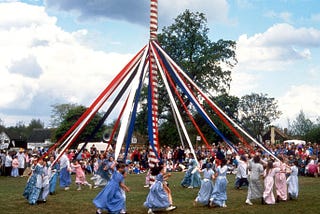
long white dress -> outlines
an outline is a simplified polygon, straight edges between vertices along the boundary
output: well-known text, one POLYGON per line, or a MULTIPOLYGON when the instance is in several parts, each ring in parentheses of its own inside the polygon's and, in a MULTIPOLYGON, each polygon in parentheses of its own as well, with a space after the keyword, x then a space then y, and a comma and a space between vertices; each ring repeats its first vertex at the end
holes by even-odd
POLYGON ((289 198, 292 199, 297 199, 299 191, 298 176, 298 169, 295 165, 291 167, 291 172, 288 178, 287 179, 288 188, 289 198))
POLYGON ((262 164, 253 162, 254 161, 250 161, 249 164, 249 168, 251 171, 249 179, 249 185, 248 190, 247 199, 251 200, 252 199, 258 199, 262 197, 263 193, 263 186, 260 178, 264 170, 262 164))

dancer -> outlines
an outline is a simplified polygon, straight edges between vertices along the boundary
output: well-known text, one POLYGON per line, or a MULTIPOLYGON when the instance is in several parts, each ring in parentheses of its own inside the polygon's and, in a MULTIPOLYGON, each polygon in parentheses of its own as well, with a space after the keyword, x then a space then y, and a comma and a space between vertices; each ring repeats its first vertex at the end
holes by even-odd
POLYGON ((71 165, 72 169, 73 168, 76 175, 75 184, 76 182, 78 192, 80 189, 81 191, 81 185, 85 185, 89 187, 91 189, 92 189, 92 185, 91 184, 87 182, 84 170, 83 171, 82 166, 76 158, 73 163, 71 165))
POLYGON ((189 163, 188 168, 184 177, 182 181, 181 180, 181 185, 184 187, 192 188, 201 186, 201 180, 200 173, 199 173, 197 161, 195 159, 193 154, 191 153, 189 153, 189 163))
MULTIPOLYGON (((124 180, 126 176, 126 173, 125 164, 122 163, 118 165, 117 170, 114 170, 111 179, 98 195, 97 195, 93 201, 94 204, 97 208, 96 214, 101 214, 102 210, 106 210, 111 213, 126 213, 125 208, 125 198, 121 190, 122 188, 125 192, 129 192, 131 190, 124 184, 124 180)), ((116 162, 111 166, 113 170, 114 169, 116 164, 116 162)))
POLYGON ((43 171, 42 182, 42 186, 38 201, 38 202, 45 203, 46 203, 46 200, 49 193, 49 186, 50 188, 49 179, 49 171, 48 166, 46 161, 43 161, 43 171))
POLYGON ((299 190, 298 173, 298 162, 299 161, 295 160, 290 168, 290 174, 287 180, 288 188, 289 198, 290 200, 299 198, 298 197, 299 190))
POLYGON ((283 158, 282 157, 278 157, 279 160, 281 160, 274 163, 274 167, 276 167, 280 168, 281 171, 276 173, 275 176, 275 184, 277 198, 276 196, 276 202, 285 201, 287 200, 287 189, 286 176, 285 172, 287 167, 286 163, 283 162, 283 158))
POLYGON ((250 171, 249 182, 247 197, 245 203, 249 205, 253 205, 252 201, 250 200, 255 199, 262 199, 263 193, 263 186, 261 182, 261 177, 263 174, 264 170, 262 165, 260 162, 260 157, 259 155, 255 155, 252 160, 249 161, 249 165, 248 167, 250 171))
POLYGON ((200 203, 204 205, 208 205, 211 194, 214 187, 213 179, 214 181, 214 175, 215 174, 212 168, 212 164, 211 163, 207 163, 206 166, 206 168, 202 170, 203 174, 203 179, 201 185, 201 187, 195 200, 194 201, 194 205, 196 205, 196 203, 200 203))
POLYGON ((108 160, 106 154, 100 154, 100 158, 98 161, 98 168, 95 174, 91 179, 94 183, 94 188, 96 188, 100 186, 105 186, 109 181, 113 170, 111 168, 111 170, 109 169, 111 165, 112 165, 114 161, 112 156, 108 157, 110 158, 108 160))
POLYGON ((71 183, 71 177, 70 173, 71 171, 70 162, 67 156, 67 151, 61 156, 60 161, 60 187, 66 189, 64 190, 69 190, 71 183))
POLYGON ((37 202, 39 198, 40 193, 42 186, 42 177, 44 173, 43 170, 43 160, 39 158, 39 162, 37 159, 34 159, 31 168, 32 173, 27 182, 26 186, 24 190, 23 195, 28 201, 30 205, 35 205, 37 202))
POLYGON ((238 163, 236 180, 238 180, 238 182, 236 182, 236 188, 239 189, 244 185, 248 186, 249 184, 247 177, 248 177, 247 170, 247 157, 244 155, 242 155, 241 154, 239 163, 238 163))
POLYGON ((48 164, 49 183, 49 194, 51 195, 55 194, 57 179, 58 179, 59 165, 57 162, 52 165, 53 161, 55 160, 54 156, 50 156, 48 164))
POLYGON ((166 211, 170 211, 176 209, 176 206, 171 205, 173 204, 172 200, 171 191, 167 185, 167 179, 172 175, 166 173, 166 168, 164 165, 160 164, 159 166, 156 166, 151 169, 151 176, 155 176, 156 180, 155 181, 150 188, 150 190, 144 203, 144 206, 148 208, 148 214, 153 214, 155 210, 156 211, 161 211, 165 210, 166 211))
POLYGON ((227 190, 227 184, 228 182, 226 176, 228 169, 227 165, 227 161, 226 159, 222 159, 221 161, 221 165, 217 167, 216 177, 216 181, 210 198, 210 205, 211 207, 216 206, 223 207, 227 207, 226 203, 227 197, 226 188, 227 190))
POLYGON ((266 204, 275 204, 275 199, 273 191, 274 179, 276 173, 279 172, 280 172, 280 168, 274 168, 273 163, 274 162, 270 160, 267 162, 267 166, 265 170, 264 171, 264 185, 265 189, 263 193, 263 200, 262 202, 266 204))

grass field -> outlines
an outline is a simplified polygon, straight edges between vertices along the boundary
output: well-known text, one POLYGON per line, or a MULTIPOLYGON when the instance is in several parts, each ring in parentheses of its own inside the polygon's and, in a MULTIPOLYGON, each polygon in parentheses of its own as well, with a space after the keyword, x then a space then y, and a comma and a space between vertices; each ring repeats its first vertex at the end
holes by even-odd
MULTIPOLYGON (((257 213, 261 214, 265 213, 270 214, 275 213, 279 214, 286 213, 320 213, 320 178, 303 177, 299 177, 300 190, 298 200, 294 200, 280 203, 275 205, 261 205, 259 201, 254 201, 254 206, 249 206, 244 203, 248 189, 238 190, 233 189, 234 175, 228 175, 229 182, 227 192, 228 197, 227 208, 211 208, 199 206, 193 207, 193 201, 197 194, 198 189, 189 189, 183 188, 179 185, 185 173, 179 172, 174 172, 169 181, 173 196, 174 203, 178 208, 170 213, 174 214, 183 213, 257 213)), ((58 214, 63 213, 82 214, 95 213, 96 209, 92 202, 93 198, 97 195, 101 188, 91 190, 85 187, 80 191, 77 191, 74 182, 69 191, 60 190, 58 186, 56 195, 48 195, 47 203, 32 206, 28 204, 22 195, 26 182, 27 178, 16 178, 0 176, 0 213, 8 214, 12 213, 35 214, 39 213, 43 214, 52 213, 58 214)), ((143 188, 145 177, 144 173, 139 175, 129 175, 126 179, 126 184, 131 188, 131 192, 127 193, 127 210, 129 214, 147 213, 147 209, 142 206, 148 192, 148 188, 143 188)))

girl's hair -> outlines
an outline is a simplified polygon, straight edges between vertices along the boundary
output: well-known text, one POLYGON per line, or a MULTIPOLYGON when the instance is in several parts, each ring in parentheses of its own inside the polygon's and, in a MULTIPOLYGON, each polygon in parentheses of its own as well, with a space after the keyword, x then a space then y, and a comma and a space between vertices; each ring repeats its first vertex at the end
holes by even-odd
POLYGON ((159 165, 161 166, 156 166, 152 168, 151 169, 151 175, 154 176, 158 175, 161 171, 163 169, 163 165, 159 165))
POLYGON ((227 159, 225 158, 221 160, 221 166, 223 166, 227 164, 227 159))
POLYGON ((260 158, 257 154, 256 156, 254 156, 253 160, 255 163, 259 163, 260 162, 260 158))
POLYGON ((117 165, 117 169, 123 169, 127 166, 123 163, 120 163, 117 165))
POLYGON ((269 161, 267 162, 267 166, 266 171, 268 175, 269 173, 269 172, 273 167, 273 161, 269 161))

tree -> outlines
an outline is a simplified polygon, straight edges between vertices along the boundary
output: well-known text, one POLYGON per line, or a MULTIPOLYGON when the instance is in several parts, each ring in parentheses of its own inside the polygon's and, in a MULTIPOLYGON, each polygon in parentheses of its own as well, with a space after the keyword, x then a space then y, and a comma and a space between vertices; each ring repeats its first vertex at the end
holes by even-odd
POLYGON ((306 118, 306 117, 303 111, 301 110, 299 114, 289 127, 290 134, 298 137, 302 137, 304 136, 310 131, 314 128, 314 124, 313 123, 310 119, 306 118))
POLYGON ((240 100, 238 110, 239 108, 239 119, 243 126, 251 132, 255 137, 259 137, 265 129, 273 120, 277 119, 281 115, 281 111, 277 110, 278 108, 277 101, 273 98, 268 98, 266 94, 261 94, 251 93, 253 94, 243 96, 240 100))
MULTIPOLYGON (((217 106, 225 113, 231 118, 235 119, 237 117, 239 98, 234 96, 231 96, 227 94, 221 94, 221 95, 213 97, 212 100, 214 100, 217 106)), ((226 124, 220 118, 210 106, 204 105, 206 111, 209 116, 212 120, 214 124, 218 127, 219 131, 222 132, 225 137, 233 142, 237 142, 239 140, 226 124)), ((202 116, 198 113, 196 113, 195 118, 198 125, 199 126, 209 142, 218 142, 222 140, 220 136, 217 133, 213 132, 212 127, 209 126, 202 116)))
POLYGON ((217 42, 212 42, 208 37, 209 28, 207 26, 207 21, 204 14, 198 12, 194 13, 187 10, 175 19, 175 23, 170 26, 163 28, 162 33, 158 34, 158 39, 161 45, 172 58, 183 68, 187 70, 192 80, 198 83, 208 90, 219 92, 225 92, 229 87, 231 80, 231 70, 226 69, 231 68, 237 63, 235 52, 236 42, 234 41, 221 39, 217 42), (226 64, 226 67, 221 66, 226 64))
MULTIPOLYGON (((187 10, 177 17, 172 25, 162 29, 162 33, 158 34, 158 39, 160 44, 166 51, 184 70, 188 71, 190 78, 198 84, 210 91, 220 93, 227 91, 231 81, 231 69, 237 62, 235 55, 235 49, 236 45, 235 41, 230 41, 220 40, 217 42, 210 41, 208 34, 209 30, 207 26, 207 21, 203 13, 194 13, 187 10)), ((168 96, 165 88, 160 78, 159 83, 159 101, 158 99, 160 125, 159 130, 165 133, 160 133, 159 137, 160 141, 167 143, 177 143, 178 136, 177 132, 171 129, 175 126, 171 110, 168 96)), ((137 118, 137 123, 143 123, 139 127, 143 129, 146 123, 147 107, 142 107, 137 118)), ((182 95, 186 105, 189 106, 189 101, 182 95)), ((141 97, 141 101, 146 99, 146 95, 141 97)), ((177 100, 178 108, 183 109, 179 103, 177 100)))
POLYGON ((66 115, 71 109, 76 107, 76 104, 53 104, 55 105, 51 105, 52 109, 51 120, 51 126, 53 127, 57 127, 61 124, 64 119, 66 115))
MULTIPOLYGON (((74 107, 69 109, 68 111, 62 119, 63 119, 60 125, 56 130, 54 134, 54 140, 57 140, 61 138, 71 127, 81 116, 87 109, 86 107, 82 106, 76 106, 74 107)), ((99 130, 96 135, 92 138, 91 139, 91 135, 97 126, 101 119, 102 118, 101 113, 97 113, 77 138, 74 143, 74 145, 76 145, 81 142, 88 141, 86 140, 93 141, 101 141, 103 136, 103 133, 105 129, 105 125, 99 128, 99 130)))
POLYGON ((32 134, 33 129, 43 129, 44 127, 44 122, 43 122, 39 119, 32 119, 29 124, 26 128, 26 135, 29 136, 30 136, 31 132, 32 134))
POLYGON ((320 144, 320 127, 319 125, 315 127, 309 131, 305 134, 304 139, 309 142, 320 144))

